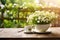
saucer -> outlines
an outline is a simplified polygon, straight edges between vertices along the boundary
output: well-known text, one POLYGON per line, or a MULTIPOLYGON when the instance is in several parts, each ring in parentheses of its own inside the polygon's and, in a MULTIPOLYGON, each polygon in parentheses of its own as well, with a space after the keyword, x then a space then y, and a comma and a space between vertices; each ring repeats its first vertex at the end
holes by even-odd
POLYGON ((26 34, 51 34, 51 32, 23 32, 26 34))

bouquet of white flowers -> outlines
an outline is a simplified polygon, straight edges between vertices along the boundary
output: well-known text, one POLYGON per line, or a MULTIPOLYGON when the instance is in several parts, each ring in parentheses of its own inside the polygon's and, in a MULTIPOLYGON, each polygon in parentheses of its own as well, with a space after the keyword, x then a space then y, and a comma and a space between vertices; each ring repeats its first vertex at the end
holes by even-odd
POLYGON ((27 17, 27 21, 30 25, 32 23, 35 24, 49 24, 54 20, 57 18, 57 14, 53 12, 45 11, 35 11, 34 13, 27 17))

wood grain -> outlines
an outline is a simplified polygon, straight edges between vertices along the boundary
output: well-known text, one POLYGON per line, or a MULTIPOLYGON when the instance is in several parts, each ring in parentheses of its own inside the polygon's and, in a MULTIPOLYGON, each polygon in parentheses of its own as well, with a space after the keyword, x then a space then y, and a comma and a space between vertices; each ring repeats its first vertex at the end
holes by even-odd
POLYGON ((24 28, 0 28, 0 38, 60 38, 60 27, 52 27, 47 30, 53 32, 50 34, 25 34, 24 31, 22 31, 21 30, 24 28), (21 31, 22 32, 18 32, 20 31, 21 31))

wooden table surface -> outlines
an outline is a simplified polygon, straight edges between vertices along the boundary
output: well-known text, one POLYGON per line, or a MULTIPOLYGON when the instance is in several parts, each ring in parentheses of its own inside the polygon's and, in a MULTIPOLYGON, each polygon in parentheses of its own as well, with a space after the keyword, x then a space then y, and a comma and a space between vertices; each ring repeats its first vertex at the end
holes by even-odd
POLYGON ((18 32, 24 28, 0 28, 0 38, 60 38, 60 27, 52 27, 47 30, 53 32, 50 34, 26 34, 23 32, 18 32))

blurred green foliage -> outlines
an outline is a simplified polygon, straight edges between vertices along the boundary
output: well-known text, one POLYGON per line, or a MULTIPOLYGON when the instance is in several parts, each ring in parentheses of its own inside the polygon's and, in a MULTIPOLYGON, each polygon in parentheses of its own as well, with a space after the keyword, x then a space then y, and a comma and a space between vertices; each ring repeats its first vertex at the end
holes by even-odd
MULTIPOLYGON (((4 5, 3 12, 5 13, 3 15, 4 15, 4 18, 10 18, 14 20, 7 20, 7 19, 4 19, 3 23, 4 23, 4 28, 19 28, 19 27, 24 27, 25 25, 27 25, 27 22, 26 22, 27 20, 21 20, 21 19, 19 20, 17 19, 17 20, 14 19, 13 18, 21 18, 24 19, 25 18, 26 19, 27 17, 34 12, 34 11, 39 10, 42 8, 35 3, 35 0, 0 0, 0 1, 4 5)), ((0 10, 2 10, 0 6, 0 10)), ((2 12, 2 11, 1 11, 2 12)), ((2 13, 1 13, 2 14, 2 13)))
POLYGON ((17 25, 18 21, 16 20, 4 20, 4 28, 13 28, 17 27, 17 25))

